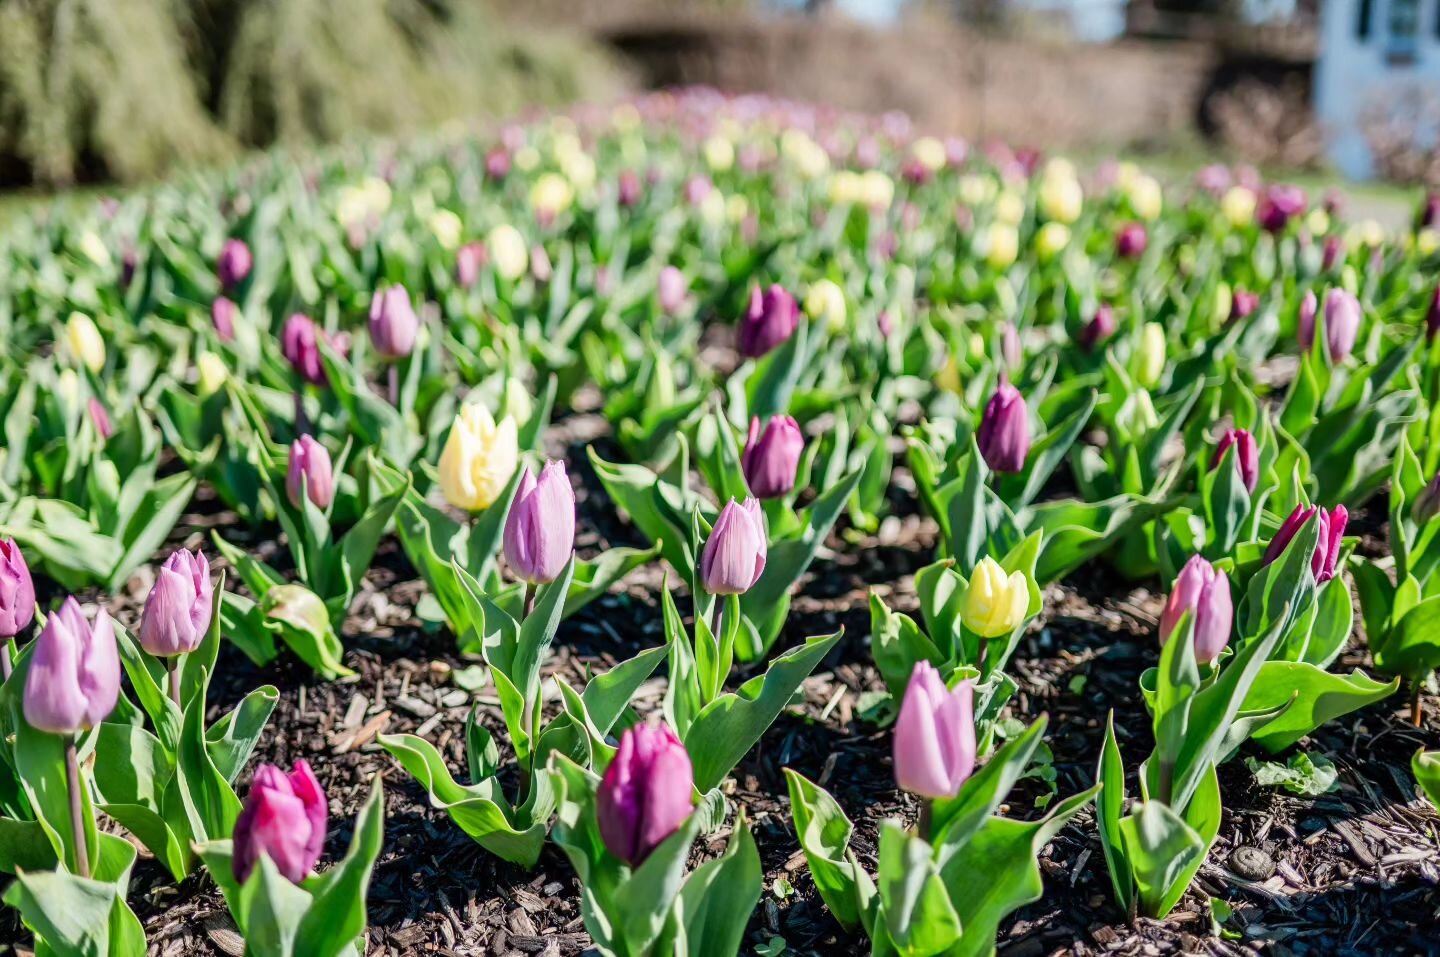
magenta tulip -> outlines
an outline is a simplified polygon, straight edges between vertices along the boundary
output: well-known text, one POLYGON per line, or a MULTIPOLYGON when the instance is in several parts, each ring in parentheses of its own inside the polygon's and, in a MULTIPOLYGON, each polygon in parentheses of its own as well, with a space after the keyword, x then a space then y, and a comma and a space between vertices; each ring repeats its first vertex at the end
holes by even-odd
POLYGON ((475 241, 466 244, 460 247, 456 254, 456 267, 455 271, 457 284, 462 288, 468 289, 474 285, 478 278, 482 268, 488 260, 488 250, 483 242, 475 241))
POLYGON ((231 290, 248 276, 252 267, 252 257, 249 248, 243 240, 232 238, 224 242, 217 264, 217 275, 222 288, 227 291, 231 290))
POLYGON ((765 566, 768 548, 764 521, 758 501, 748 497, 741 505, 731 499, 721 511, 703 548, 701 559, 701 583, 707 592, 718 595, 740 594, 749 590, 760 578, 765 566))
POLYGON ((138 636, 141 647, 155 657, 169 657, 193 651, 201 644, 211 623, 213 608, 213 583, 210 579, 208 561, 202 553, 181 548, 172 553, 162 566, 145 603, 138 636))
POLYGON ((77 601, 71 595, 57 611, 49 615, 31 654, 22 701, 25 720, 34 728, 55 734, 72 735, 95 727, 114 710, 118 700, 120 677, 120 662, 111 619, 103 609, 99 611, 93 625, 86 620, 77 601))
POLYGON ((988 402, 983 414, 977 437, 979 449, 989 467, 997 472, 1018 473, 1023 470, 1031 443, 1031 434, 1026 403, 1018 389, 1002 378, 999 386, 988 402))
POLYGON ((692 812, 693 767, 685 747, 667 725, 638 724, 628 728, 621 736, 618 748, 597 789, 595 811, 601 837, 608 851, 632 867, 638 866, 662 843, 682 826, 692 812))
POLYGON ((1093 351, 1096 346, 1108 339, 1115 333, 1117 326, 1112 307, 1108 304, 1101 303, 1097 308, 1093 316, 1082 329, 1079 338, 1080 344, 1085 351, 1093 351))
POLYGON ((33 581, 23 554, 13 538, 0 539, 0 639, 5 639, 19 635, 31 625, 35 616, 36 601, 33 581))
POLYGON ((1116 253, 1119 257, 1132 259, 1140 257, 1146 250, 1148 243, 1148 237, 1147 232, 1143 224, 1136 222, 1130 222, 1122 226, 1116 235, 1115 246, 1116 253))
POLYGON ((1230 316, 1231 321, 1247 318, 1258 309, 1260 302, 1259 294, 1248 290, 1237 288, 1233 292, 1230 316))
POLYGON ((282 328, 281 345, 282 353, 301 377, 312 384, 325 385, 328 381, 319 345, 323 334, 312 320, 302 313, 295 313, 288 318, 282 328))
POLYGON ((297 508, 301 508, 302 494, 306 495, 315 506, 323 510, 333 501, 334 489, 334 478, 331 458, 326 448, 307 434, 301 436, 291 445, 287 470, 286 490, 291 504, 297 508))
POLYGON ((552 582, 560 575, 574 551, 576 503, 563 461, 554 460, 546 464, 537 481, 528 467, 524 469, 515 499, 506 518, 503 535, 503 549, 507 561, 518 578, 532 584, 552 582))
POLYGON ((1337 506, 1329 513, 1316 506, 1297 505, 1283 523, 1269 544, 1263 558, 1262 565, 1267 565, 1279 558, 1301 528, 1313 517, 1319 522, 1319 538, 1310 564, 1318 585, 1334 577, 1344 531, 1348 522, 1348 511, 1343 505, 1337 506))
POLYGON ((212 325, 221 341, 228 342, 233 340, 235 333, 235 321, 239 313, 239 308, 236 303, 224 296, 220 296, 213 300, 211 306, 211 317, 212 325))
POLYGON ((937 670, 928 661, 920 661, 915 666, 905 692, 892 737, 892 749, 895 779, 900 789, 926 798, 941 799, 953 797, 972 773, 976 764, 977 746, 973 710, 973 683, 969 680, 962 681, 954 689, 947 689, 937 670))
POLYGON ((1197 554, 1187 562, 1176 579, 1161 613, 1159 637, 1162 645, 1167 642, 1183 615, 1189 613, 1193 625, 1194 653, 1198 662, 1207 663, 1212 662, 1229 643, 1233 620, 1233 605, 1227 577, 1223 571, 1218 571, 1207 561, 1197 554))
POLYGON ((289 775, 274 765, 266 764, 256 770, 246 801, 234 827, 232 867, 235 879, 243 885, 264 853, 281 875, 294 884, 302 882, 319 861, 323 849, 328 819, 328 804, 323 790, 306 761, 297 760, 289 775))
POLYGON ((791 416, 772 416, 762 433, 759 417, 752 418, 742 460, 742 468, 751 493, 759 499, 769 499, 784 496, 794 488, 798 466, 804 446, 804 439, 797 422, 791 416))
POLYGON ((661 311, 667 315, 675 315, 684 307, 688 290, 688 283, 682 271, 673 265, 667 265, 660 272, 657 283, 657 299, 661 311))
POLYGON ((799 325, 799 309, 795 298, 779 284, 773 284, 762 292, 758 285, 752 289, 748 307, 741 320, 738 336, 738 347, 741 354, 749 358, 759 358, 789 339, 799 325))
MULTIPOLYGON (((1350 355, 1357 337, 1362 315, 1362 309, 1357 298, 1351 293, 1339 287, 1333 287, 1327 291, 1324 302, 1324 328, 1327 350, 1333 362, 1339 362, 1350 355)), ((1300 346, 1307 351, 1313 346, 1316 332, 1316 303, 1313 291, 1307 293, 1301 305, 1298 324, 1300 346)))
POLYGON ((1223 460, 1226 453, 1231 447, 1235 447, 1235 465, 1248 492, 1253 493, 1258 482, 1258 450, 1252 433, 1243 429, 1230 429, 1222 438, 1210 462, 1210 470, 1217 468, 1223 460))

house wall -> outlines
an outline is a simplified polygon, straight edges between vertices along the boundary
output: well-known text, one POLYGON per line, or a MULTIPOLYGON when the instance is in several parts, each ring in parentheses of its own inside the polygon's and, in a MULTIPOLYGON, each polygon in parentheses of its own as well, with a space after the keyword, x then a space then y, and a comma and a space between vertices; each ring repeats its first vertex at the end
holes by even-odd
POLYGON ((1320 52, 1314 73, 1314 99, 1316 112, 1328 135, 1330 158, 1342 172, 1355 179, 1369 178, 1374 167, 1362 127, 1365 112, 1382 107, 1399 88, 1411 84, 1422 85, 1440 95, 1440 38, 1437 34, 1437 23, 1440 19, 1440 0, 1420 0, 1419 32, 1413 58, 1400 57, 1389 32, 1390 4, 1399 0, 1372 0, 1369 36, 1362 41, 1358 36, 1361 0, 1324 0, 1321 5, 1320 52))

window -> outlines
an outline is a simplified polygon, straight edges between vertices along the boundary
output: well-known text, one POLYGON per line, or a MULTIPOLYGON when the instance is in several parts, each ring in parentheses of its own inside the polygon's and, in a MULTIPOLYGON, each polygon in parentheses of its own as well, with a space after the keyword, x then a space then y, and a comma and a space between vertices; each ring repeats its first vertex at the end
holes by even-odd
POLYGON ((1418 41, 1420 34, 1420 0, 1388 0, 1386 55, 1390 63, 1407 63, 1414 62, 1418 53, 1418 41))
POLYGON ((1359 0, 1356 33, 1359 40, 1364 41, 1369 39, 1371 29, 1372 9, 1373 5, 1372 0, 1359 0))

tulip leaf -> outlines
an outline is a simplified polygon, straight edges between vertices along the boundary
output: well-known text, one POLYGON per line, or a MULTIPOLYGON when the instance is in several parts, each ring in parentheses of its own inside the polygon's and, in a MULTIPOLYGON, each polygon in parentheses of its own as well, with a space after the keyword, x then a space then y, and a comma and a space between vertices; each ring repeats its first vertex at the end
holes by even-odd
POLYGON ((350 952, 361 939, 366 927, 366 898, 372 872, 382 846, 384 833, 384 804, 381 778, 377 773, 368 798, 359 811, 349 849, 339 864, 305 881, 304 888, 313 898, 299 922, 295 938, 296 954, 308 957, 339 957, 350 952))
POLYGON ((1420 681, 1440 666, 1440 594, 1423 600, 1407 610, 1402 610, 1397 602, 1396 621, 1383 643, 1375 651, 1375 665, 1386 673, 1405 677, 1412 681, 1420 681))
POLYGON ((662 542, 647 549, 625 548, 609 548, 593 559, 576 559, 573 579, 564 606, 563 617, 568 618, 587 605, 604 594, 633 570, 657 558, 661 554, 662 542))
POLYGON ((746 410, 751 417, 759 417, 763 423, 773 415, 786 414, 792 395, 811 358, 809 344, 811 323, 802 316, 791 335, 768 355, 756 361, 745 380, 746 410))
POLYGON ((723 854, 697 867, 684 882, 680 895, 688 957, 733 957, 740 952, 748 922, 763 892, 763 875, 759 853, 748 822, 741 816, 723 854))
POLYGON ((107 587, 112 590, 119 589, 134 569, 156 552, 172 532, 190 501, 197 484, 196 479, 187 472, 164 478, 149 485, 143 501, 126 528, 114 530, 118 539, 124 543, 125 549, 110 572, 107 587))
POLYGON ((231 591, 225 595, 223 604, 217 603, 217 615, 220 619, 224 635, 244 653, 255 665, 264 666, 273 661, 278 654, 274 641, 274 633, 267 625, 259 607, 250 599, 231 591))
POLYGON ((1426 752, 1422 749, 1412 757, 1412 770, 1421 791, 1434 807, 1440 808, 1440 752, 1426 752))
POLYGON ((1042 715, 1020 734, 1009 741, 988 761, 964 783, 955 797, 935 800, 932 805, 931 838, 936 847, 936 859, 943 868, 948 859, 959 851, 990 815, 994 813, 1023 774, 1041 745, 1049 717, 1042 715))
POLYGON ((272 587, 261 601, 266 627, 277 633, 297 656, 321 676, 331 680, 354 674, 342 663, 343 647, 333 628, 331 611, 315 593, 297 583, 272 587))
POLYGON ((79 877, 63 870, 21 873, 4 894, 4 902, 19 910, 22 921, 37 937, 37 945, 43 942, 43 952, 60 957, 101 957, 144 954, 145 948, 143 931, 123 900, 123 891, 112 883, 79 877))
POLYGON ((1092 388, 1080 407, 1052 428, 1048 428, 1029 450, 1024 470, 1016 476, 1004 476, 998 484, 1001 497, 1011 509, 1017 511, 1025 507, 1036 498, 1090 419, 1098 402, 1098 393, 1092 388))
POLYGON ((876 892, 878 913, 875 925, 877 931, 883 930, 889 944, 901 955, 923 955, 949 953, 961 938, 962 924, 927 841, 909 833, 895 821, 887 820, 882 824, 879 841, 876 892))
POLYGON ((1315 578, 1310 567, 1319 537, 1319 522, 1313 516, 1300 527, 1279 557, 1255 573, 1246 587, 1246 595, 1235 616, 1241 626, 1241 641, 1255 639, 1278 628, 1282 634, 1307 609, 1315 594, 1315 578))
MULTIPOLYGON (((871 616, 871 650, 877 668, 892 695, 902 695, 915 665, 921 661, 927 661, 939 668, 953 665, 957 660, 955 655, 943 653, 909 616, 891 610, 880 597, 872 592, 869 601, 871 616)), ((916 574, 918 591, 921 575, 916 574)))
POLYGON ((59 860, 44 826, 38 821, 17 819, 0 816, 0 873, 15 874, 19 871, 54 871, 59 865, 59 860))
POLYGON ((1292 701, 1288 708, 1250 734, 1250 738, 1272 753, 1288 748, 1323 724, 1390 696, 1399 688, 1399 677, 1388 683, 1377 682, 1357 670, 1348 675, 1333 674, 1306 662, 1268 661, 1262 665, 1242 704, 1242 713, 1278 707, 1292 701))
POLYGON ((168 676, 162 663, 141 650, 129 632, 117 624, 113 628, 122 665, 143 710, 149 718, 166 750, 172 754, 177 750, 183 721, 183 714, 170 698, 167 689, 168 676))
POLYGON ((1124 765, 1114 730, 1114 711, 1107 716, 1106 732, 1096 777, 1102 787, 1097 806, 1097 829, 1117 903, 1126 914, 1133 914, 1136 906, 1133 866, 1127 853, 1121 826, 1126 804, 1124 765))
POLYGON ((792 698, 805 680, 843 636, 843 630, 828 636, 808 638, 805 643, 775 658, 764 673, 749 680, 735 692, 724 694, 707 704, 695 717, 684 739, 693 764, 696 787, 703 793, 718 785, 761 737, 792 698))
POLYGON ((831 794, 787 767, 785 771, 796 833, 817 890, 827 907, 842 927, 851 932, 860 928, 875 894, 874 883, 850 849, 853 826, 831 794))
POLYGON ((601 735, 608 735, 625 712, 637 691, 667 656, 668 648, 663 645, 640 652, 635 656, 591 677, 581 694, 587 714, 601 735))
MULTIPOLYGON (((684 582, 692 581, 697 557, 690 550, 691 511, 692 507, 691 496, 687 491, 661 478, 654 472, 640 465, 611 463, 601 459, 592 447, 587 450, 592 465, 608 496, 626 513, 637 528, 652 542, 661 545, 661 553, 684 582)), ((713 507, 704 504, 707 520, 713 513, 713 507)))

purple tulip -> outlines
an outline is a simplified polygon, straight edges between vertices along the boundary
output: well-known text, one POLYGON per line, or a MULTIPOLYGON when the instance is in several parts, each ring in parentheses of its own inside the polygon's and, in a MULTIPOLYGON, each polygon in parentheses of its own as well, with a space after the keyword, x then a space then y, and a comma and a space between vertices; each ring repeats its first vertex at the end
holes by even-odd
POLYGON ((894 320, 889 310, 881 310, 877 317, 877 328, 882 338, 887 340, 893 335, 895 328, 894 320))
POLYGON ((672 265, 667 265, 660 272, 657 283, 657 298, 661 311, 667 315, 675 315, 684 307, 688 291, 688 282, 680 269, 672 265))
POLYGON ((1002 327, 1001 334, 1001 357, 1006 367, 1011 371, 1018 371, 1023 363, 1023 352, 1018 331, 1013 322, 1007 320, 1002 327))
POLYGON ((1260 302, 1259 294, 1244 289, 1236 288, 1233 293, 1230 316, 1230 321, 1240 320, 1248 317, 1258 309, 1260 302))
POLYGON ((239 307, 235 302, 221 295, 211 302, 211 317, 212 325, 221 341, 228 342, 233 340, 235 332, 235 320, 239 312, 239 307))
POLYGON ((217 263, 217 275, 223 290, 230 291, 248 276, 253 264, 250 250, 244 241, 232 237, 223 244, 217 263))
POLYGON ((1202 168, 1196 175, 1196 182, 1199 187, 1217 197, 1223 194, 1232 185, 1232 177, 1229 169, 1222 164, 1212 164, 1202 168))
POLYGON ((294 507, 301 508, 302 490, 317 508, 324 509, 332 503, 334 492, 334 480, 331 458, 324 446, 307 434, 299 437, 290 447, 286 486, 288 498, 294 507))
POLYGON ((488 250, 483 242, 475 241, 466 244, 460 247, 456 254, 456 280, 459 287, 468 289, 473 286, 477 280, 482 268, 488 260, 488 250))
POLYGON ((595 814, 602 841, 611 853, 632 867, 637 867, 662 843, 682 826, 692 812, 693 767, 685 747, 667 725, 638 724, 628 728, 622 735, 616 752, 597 789, 595 814))
POLYGON ((1140 257, 1144 253, 1148 243, 1148 234, 1143 224, 1136 222, 1130 222, 1122 226, 1116 236, 1115 245, 1116 252, 1120 257, 1132 259, 1140 257))
POLYGON ((23 554, 15 541, 11 538, 0 539, 0 639, 6 639, 19 635, 31 625, 35 614, 36 602, 33 581, 23 554))
POLYGON ((407 291, 403 286, 397 284, 373 293, 368 318, 368 328, 372 343, 379 354, 390 360, 406 357, 413 351, 418 333, 419 322, 407 291))
POLYGON ((493 148, 486 154, 485 161, 486 178, 498 180, 503 179, 508 175, 511 165, 510 153, 502 146, 493 148))
POLYGON ((1334 577, 1341 543, 1348 520, 1348 511, 1343 505, 1337 506, 1328 514, 1322 507, 1297 505, 1283 523, 1269 544, 1263 558, 1262 565, 1269 565, 1282 554, 1298 532, 1311 518, 1315 517, 1319 524, 1319 536, 1311 565, 1317 584, 1322 584, 1334 577))
POLYGON ((1440 283, 1437 284, 1432 294, 1426 318, 1427 332, 1427 339, 1432 340, 1440 330, 1440 283))
POLYGON ((1314 341, 1316 317, 1318 312, 1318 300, 1314 290, 1307 290, 1301 301, 1297 315, 1297 336, 1302 349, 1308 352, 1314 341))
POLYGON ((1430 191, 1421 206, 1417 221, 1418 228, 1440 228, 1440 191, 1430 191))
POLYGON ((213 607, 213 584, 210 578, 208 562, 203 554, 182 548, 172 553, 162 566, 144 606, 138 637, 141 645, 149 654, 158 657, 169 657, 193 651, 200 645, 211 623, 213 607))
POLYGON ((72 595, 49 617, 34 645, 23 694, 23 712, 26 721, 34 728, 51 733, 69 735, 90 729, 105 719, 117 705, 120 680, 120 662, 111 619, 103 609, 99 611, 93 625, 86 620, 77 601, 72 595))
POLYGON ((804 439, 796 420, 791 416, 772 416, 762 432, 759 417, 752 417, 742 460, 742 469, 751 493, 760 499, 781 498, 794 488, 799 461, 804 445, 804 439))
POLYGON ((1307 200, 1303 190, 1293 185, 1274 184, 1266 188, 1262 196, 1257 217, 1262 228, 1273 233, 1283 230, 1290 220, 1304 212, 1307 200))
POLYGON ((120 283, 122 289, 128 290, 135 276, 138 266, 138 251, 131 245, 127 244, 122 253, 120 283))
MULTIPOLYGON (((1340 362, 1350 354, 1353 348, 1362 316, 1362 310, 1357 298, 1351 293, 1339 287, 1333 287, 1326 292, 1324 307, 1324 323, 1327 349, 1333 362, 1340 362)), ((1299 342, 1302 348, 1307 351, 1312 348, 1316 334, 1315 321, 1317 311, 1314 293, 1308 292, 1301 306, 1298 323, 1299 342)))
POLYGON ((1322 269, 1328 271, 1334 268, 1337 263, 1342 261, 1344 252, 1342 240, 1338 235, 1331 234, 1324 239, 1322 258, 1322 269))
POLYGON ((1022 471, 1031 445, 1031 434, 1026 403, 1020 391, 1003 378, 985 408, 977 437, 979 449, 989 467, 998 472, 1017 473, 1022 471))
POLYGON ((295 885, 302 882, 319 861, 323 849, 328 819, 328 803, 323 790, 306 761, 301 758, 288 775, 275 765, 265 764, 256 770, 244 807, 234 825, 232 866, 235 879, 242 884, 247 881, 262 854, 268 857, 279 873, 295 885))
POLYGON ((1227 576, 1199 555, 1195 555, 1185 565, 1175 580, 1160 617, 1160 643, 1166 643, 1183 615, 1189 613, 1192 619, 1195 657, 1201 663, 1209 663, 1217 657, 1230 641, 1233 618, 1233 606, 1227 576))
POLYGON ((947 689, 938 672, 928 661, 919 661, 915 666, 905 692, 892 737, 892 749, 895 778, 900 789, 926 798, 941 799, 954 797, 973 771, 976 763, 977 747, 973 710, 973 682, 963 680, 953 689, 947 689))
POLYGON ((113 434, 113 426, 107 410, 103 404, 96 398, 92 396, 87 403, 88 412, 97 434, 102 441, 107 441, 113 434))
POLYGON ((741 320, 738 336, 738 347, 741 354, 749 358, 760 358, 788 339, 795 331, 799 322, 799 309, 795 298, 781 285, 773 284, 762 292, 758 285, 752 289, 748 308, 741 320))
POLYGON ((507 561, 518 578, 533 584, 552 582, 560 575, 574 550, 576 503, 563 461, 556 460, 546 463, 537 481, 528 467, 524 469, 516 496, 506 519, 503 535, 503 547, 507 561))
POLYGON ((1247 491, 1253 493, 1258 481, 1258 451, 1253 435, 1246 429, 1230 429, 1222 438, 1210 462, 1210 469, 1213 470, 1221 464, 1227 451, 1234 445, 1236 451, 1234 461, 1247 491))
POLYGON ((312 320, 302 313, 295 313, 288 318, 282 328, 281 349, 284 356, 303 379, 315 385, 324 385, 329 382, 321 354, 319 344, 323 334, 312 320))
POLYGON ((642 190, 642 185, 639 177, 634 171, 626 170, 619 175, 617 186, 617 200, 622 207, 629 208, 636 206, 640 201, 642 190))
POLYGON ((1094 350, 1096 346, 1108 339, 1115 333, 1117 326, 1112 307, 1108 304, 1101 303, 1097 308, 1094 314, 1081 330, 1079 342, 1083 349, 1088 352, 1094 350))
POLYGON ((1435 515, 1440 514, 1440 473, 1437 473, 1417 496, 1412 509, 1412 514, 1416 522, 1421 525, 1428 523, 1435 515))
POLYGON ((760 578, 765 566, 768 547, 764 522, 758 500, 747 497, 742 505, 732 498, 721 511, 703 548, 701 559, 701 583, 707 592, 719 595, 740 594, 750 589, 760 578))

